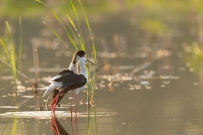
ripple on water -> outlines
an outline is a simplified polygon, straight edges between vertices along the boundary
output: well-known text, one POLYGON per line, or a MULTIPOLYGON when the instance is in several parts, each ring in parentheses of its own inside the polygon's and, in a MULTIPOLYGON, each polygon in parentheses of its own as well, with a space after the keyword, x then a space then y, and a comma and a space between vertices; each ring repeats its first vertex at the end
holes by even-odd
MULTIPOLYGON (((21 118, 30 118, 47 119, 51 119, 52 117, 52 112, 50 111, 24 111, 20 112, 8 112, 2 113, 0 114, 0 118, 16 118, 14 117, 21 118)), ((77 113, 77 117, 95 117, 93 116, 100 117, 107 117, 117 115, 119 114, 116 112, 97 112, 96 114, 92 113, 89 113, 89 114, 86 112, 79 112, 81 113, 77 113)), ((71 113, 66 111, 56 111, 56 114, 57 118, 66 118, 71 117, 71 113)))

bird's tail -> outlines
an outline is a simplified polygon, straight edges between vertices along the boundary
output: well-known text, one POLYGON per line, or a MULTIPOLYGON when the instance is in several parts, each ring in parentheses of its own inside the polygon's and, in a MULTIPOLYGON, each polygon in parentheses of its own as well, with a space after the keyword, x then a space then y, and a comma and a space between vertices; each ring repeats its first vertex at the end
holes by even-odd
POLYGON ((45 92, 42 97, 44 97, 48 95, 50 92, 51 94, 51 90, 52 91, 57 87, 53 84, 50 84, 46 91, 45 92))

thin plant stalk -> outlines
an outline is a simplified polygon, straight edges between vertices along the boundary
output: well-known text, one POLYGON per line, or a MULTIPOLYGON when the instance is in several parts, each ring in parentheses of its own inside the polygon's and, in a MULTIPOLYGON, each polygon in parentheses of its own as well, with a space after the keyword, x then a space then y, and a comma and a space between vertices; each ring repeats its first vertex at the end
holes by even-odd
POLYGON ((97 123, 96 112, 94 106, 93 107, 94 119, 94 126, 96 134, 97 135, 98 131, 97 133, 98 130, 97 129, 97 123))
POLYGON ((43 21, 43 22, 52 32, 63 44, 64 46, 65 44, 65 46, 72 55, 73 55, 73 53, 70 49, 65 43, 62 38, 58 35, 56 31, 48 25, 47 26, 46 22, 43 21))
POLYGON ((19 19, 20 33, 20 41, 19 45, 18 58, 18 67, 17 65, 18 68, 16 69, 20 70, 21 66, 21 62, 22 52, 22 25, 21 16, 19 19))
POLYGON ((14 49, 11 53, 11 62, 13 74, 14 82, 15 91, 16 95, 16 102, 17 100, 17 78, 16 69, 15 56, 15 52, 13 51, 15 51, 14 49))
MULTIPOLYGON (((73 36, 75 41, 79 41, 78 40, 77 37, 72 27, 70 27, 72 26, 68 24, 68 25, 73 36)), ((78 42, 76 42, 76 43, 77 43, 78 42)))
POLYGON ((71 26, 69 26, 70 29, 75 39, 76 39, 75 33, 74 32, 71 27, 72 26, 76 32, 80 41, 80 48, 85 51, 84 41, 83 43, 81 39, 81 34, 78 30, 75 24, 69 15, 67 15, 68 21, 70 22, 71 26))
POLYGON ((11 134, 12 129, 13 125, 11 124, 9 132, 9 135, 11 134))
POLYGON ((81 33, 78 35, 80 39, 80 44, 82 50, 83 48, 85 52, 85 48, 83 36, 82 34, 80 25, 79 20, 78 14, 76 9, 72 1, 73 0, 70 0, 72 8, 76 17, 78 26, 79 28, 79 32, 77 29, 78 33, 81 33))
POLYGON ((10 55, 8 50, 5 44, 1 38, 0 37, 0 42, 3 48, 5 53, 6 53, 6 55, 10 62, 11 60, 10 55))
POLYGON ((88 120, 87 125, 88 123, 87 128, 87 135, 90 135, 92 131, 92 125, 94 125, 94 130, 96 135, 97 135, 97 125, 96 116, 96 112, 93 105, 92 107, 91 105, 92 111, 92 113, 95 115, 92 117, 90 116, 90 112, 91 110, 89 105, 88 108, 88 120))
POLYGON ((17 117, 15 117, 13 121, 13 124, 12 129, 13 135, 16 135, 17 129, 17 117))
POLYGON ((91 132, 91 124, 90 111, 90 107, 88 103, 87 105, 88 109, 88 113, 87 111, 88 115, 87 124, 87 135, 89 135, 91 132))
POLYGON ((35 71, 35 83, 39 82, 38 81, 39 72, 39 68, 38 55, 38 51, 36 43, 36 38, 33 39, 33 45, 32 43, 33 49, 33 60, 35 71))
POLYGON ((9 119, 8 123, 7 123, 2 132, 1 135, 3 135, 6 129, 10 123, 10 120, 12 119, 9 119))
MULTIPOLYGON (((92 41, 92 55, 94 59, 96 65, 97 60, 96 56, 97 56, 96 52, 96 48, 94 43, 94 39, 91 29, 88 18, 86 14, 82 4, 80 0, 78 0, 79 3, 83 11, 84 16, 85 18, 86 24, 90 33, 92 41)), ((93 101, 95 90, 96 75, 96 68, 94 69, 93 80, 92 78, 93 82, 92 89, 92 95, 93 93, 91 100, 92 103, 93 101)))
POLYGON ((12 71, 14 79, 13 81, 14 81, 15 92, 16 96, 16 102, 17 100, 17 78, 16 69, 16 65, 15 58, 16 60, 15 53, 15 46, 13 40, 12 34, 10 26, 8 22, 6 22, 6 25, 9 32, 11 38, 12 48, 11 55, 11 59, 12 71))
POLYGON ((20 119, 20 127, 21 135, 23 135, 23 130, 22 123, 22 119, 20 119))
POLYGON ((76 44, 71 36, 62 22, 59 18, 55 11, 52 9, 47 5, 41 1, 39 0, 35 0, 38 2, 42 4, 48 8, 50 10, 52 14, 60 24, 61 24, 65 31, 72 44, 77 51, 78 49, 78 48, 76 44))
POLYGON ((95 61, 96 64, 96 50, 94 42, 94 39, 91 29, 88 18, 86 14, 82 4, 80 0, 78 0, 79 3, 83 11, 84 16, 85 18, 86 24, 90 33, 92 40, 92 45, 93 57, 95 61))
POLYGON ((4 62, 4 63, 10 70, 13 77, 14 84, 14 88, 16 97, 16 104, 17 102, 17 95, 18 97, 17 90, 17 82, 18 74, 16 73, 21 73, 20 70, 21 65, 22 49, 22 25, 21 18, 19 18, 20 34, 20 40, 18 54, 18 58, 16 55, 16 49, 13 39, 11 28, 8 22, 6 20, 6 26, 8 30, 10 36, 11 46, 11 51, 9 51, 7 46, 0 37, 0 43, 3 47, 5 53, 4 62), (16 61, 17 59, 17 63, 16 61))

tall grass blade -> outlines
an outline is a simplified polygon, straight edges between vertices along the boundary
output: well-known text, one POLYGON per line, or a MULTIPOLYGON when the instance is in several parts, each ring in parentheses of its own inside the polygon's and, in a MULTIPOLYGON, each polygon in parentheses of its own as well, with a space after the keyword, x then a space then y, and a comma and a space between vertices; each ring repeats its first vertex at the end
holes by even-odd
POLYGON ((16 135, 17 127, 17 117, 15 117, 13 121, 12 132, 13 130, 13 135, 16 135))
POLYGON ((23 135, 23 130, 22 123, 22 119, 20 119, 20 127, 21 135, 23 135))
POLYGON ((78 49, 78 48, 72 37, 70 35, 62 22, 59 18, 55 11, 52 9, 47 5, 41 1, 39 0, 35 0, 38 2, 39 2, 44 5, 50 10, 52 14, 62 26, 64 29, 72 44, 77 51, 78 49))
POLYGON ((91 35, 92 39, 93 52, 93 56, 96 64, 96 48, 95 47, 93 35, 91 29, 88 18, 86 14, 82 4, 80 0, 78 0, 79 3, 83 11, 84 16, 85 18, 86 24, 91 35))
MULTIPOLYGON (((72 20, 68 14, 67 17, 70 23, 77 33, 80 41, 80 48, 85 51, 86 49, 85 48, 84 41, 81 35, 82 35, 82 33, 78 31, 78 30, 75 24, 72 20)), ((72 30, 72 28, 70 28, 72 32, 74 35, 75 39, 76 37, 74 33, 72 30)))
POLYGON ((98 132, 97 127, 97 123, 96 112, 94 106, 93 106, 94 118, 93 116, 94 120, 94 126, 96 133, 96 135, 97 135, 97 130, 98 132))
MULTIPOLYGON (((10 64, 9 66, 11 60, 8 62, 4 55, 0 54, 0 59, 2 63, 6 65, 9 70, 10 74, 13 75, 12 69, 10 64)), ((10 55, 9 56, 10 58, 10 55)))
POLYGON ((19 19, 20 33, 20 41, 19 45, 18 58, 18 67, 17 65, 18 68, 16 69, 20 70, 21 64, 22 48, 22 25, 21 16, 19 19))
POLYGON ((82 42, 82 38, 80 41, 81 49, 85 51, 86 51, 85 45, 83 40, 82 42))
POLYGON ((73 0, 70 0, 72 9, 73 9, 74 13, 75 14, 78 21, 79 22, 78 14, 76 9, 72 1, 73 0))
POLYGON ((2 135, 3 135, 6 129, 10 123, 10 119, 11 120, 10 118, 7 124, 6 124, 1 134, 2 135))
MULTIPOLYGON (((97 53, 96 55, 96 50, 94 42, 94 39, 91 29, 88 18, 86 14, 82 4, 80 0, 78 0, 79 3, 83 11, 84 16, 85 18, 86 24, 90 33, 92 40, 92 53, 95 63, 97 62, 97 57, 96 59, 97 53)), ((95 67, 94 73, 92 79, 92 84, 91 82, 92 86, 92 91, 91 102, 93 102, 95 90, 96 76, 96 69, 95 67)))
POLYGON ((83 36, 82 34, 80 25, 79 20, 78 14, 76 9, 72 1, 73 0, 69 0, 71 1, 71 6, 77 19, 77 23, 79 28, 79 31, 77 30, 79 38, 80 38, 80 45, 81 49, 85 51, 85 48, 83 36))
POLYGON ((77 31, 77 29, 74 23, 68 14, 67 17, 69 21, 75 30, 77 31))
MULTIPOLYGON (((88 81, 87 86, 88 84, 87 89, 87 95, 88 99, 87 97, 87 103, 90 104, 91 104, 91 96, 90 98, 91 94, 91 90, 90 92, 91 86, 91 80, 92 82, 91 77, 88 81)), ((91 75, 90 69, 88 67, 88 77, 92 76, 91 75)))
POLYGON ((73 55, 73 53, 70 49, 65 43, 62 39, 53 28, 52 28, 43 21, 43 22, 52 32, 65 46, 72 55, 73 55))
POLYGON ((10 26, 8 22, 6 22, 6 25, 10 35, 12 44, 11 59, 12 71, 14 79, 14 85, 16 93, 16 102, 17 100, 17 75, 16 70, 17 72, 16 68, 16 64, 15 59, 16 61, 15 54, 15 46, 13 40, 12 34, 10 26))
POLYGON ((89 21, 86 14, 82 4, 80 0, 78 0, 79 3, 83 11, 84 16, 85 18, 86 24, 88 28, 91 35, 92 35, 91 29, 90 26, 89 21))
POLYGON ((11 55, 11 62, 12 68, 14 79, 16 78, 16 71, 15 58, 15 54, 14 50, 12 50, 11 55))
POLYGON ((15 50, 12 49, 11 56, 11 62, 13 75, 14 81, 14 85, 16 97, 16 103, 17 101, 17 72, 15 71, 17 71, 16 67, 15 58, 15 50))
POLYGON ((90 135, 91 133, 91 122, 90 111, 90 107, 88 103, 87 105, 88 109, 88 113, 87 111, 88 115, 87 124, 87 135, 90 135))
POLYGON ((96 81, 96 70, 94 70, 92 78, 92 95, 91 102, 93 103, 95 91, 96 81))
POLYGON ((97 55, 95 46, 94 41, 93 35, 92 37, 92 45, 93 57, 96 64, 97 60, 97 55))
POLYGON ((73 36, 76 42, 77 41, 78 41, 77 37, 71 25, 68 24, 69 27, 73 36))
POLYGON ((36 38, 34 38, 33 41, 32 45, 33 47, 33 60, 35 72, 35 83, 39 82, 38 81, 39 72, 39 68, 38 55, 38 51, 37 46, 35 40, 36 42, 36 38))
POLYGON ((4 50, 4 51, 6 54, 9 60, 10 62, 11 60, 11 58, 8 50, 5 44, 1 38, 0 37, 0 42, 4 50))
POLYGON ((8 30, 11 37, 12 45, 13 43, 14 45, 13 40, 11 29, 9 24, 6 20, 6 25, 8 30))

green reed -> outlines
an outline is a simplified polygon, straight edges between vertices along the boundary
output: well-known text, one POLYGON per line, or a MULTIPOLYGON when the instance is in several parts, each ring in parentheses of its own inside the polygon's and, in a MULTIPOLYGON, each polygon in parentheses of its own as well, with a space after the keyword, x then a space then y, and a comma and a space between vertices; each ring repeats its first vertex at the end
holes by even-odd
MULTIPOLYGON (((75 50, 78 50, 79 48, 85 51, 86 49, 86 48, 82 32, 81 31, 81 27, 79 19, 77 10, 75 7, 75 5, 72 0, 70 0, 70 2, 72 9, 77 21, 77 26, 76 24, 71 17, 67 14, 67 17, 69 24, 68 23, 69 30, 66 28, 64 24, 59 17, 55 11, 46 4, 43 2, 39 0, 35 0, 38 2, 42 4, 48 8, 51 12, 53 16, 59 23, 63 28, 65 30, 66 34, 75 50), (78 44, 79 42, 79 46, 78 44)), ((78 2, 83 12, 84 17, 86 24, 86 25, 91 36, 92 44, 92 59, 93 57, 95 64, 97 61, 96 52, 96 48, 94 42, 94 38, 91 29, 89 21, 84 9, 84 8, 80 0, 78 0, 78 2)), ((95 91, 96 77, 96 68, 95 67, 93 73, 92 77, 90 74, 90 70, 88 70, 89 74, 88 89, 88 96, 90 96, 91 103, 92 103, 95 91), (90 88, 92 92, 92 93, 91 97, 90 94, 90 88)), ((51 31, 66 47, 71 54, 73 54, 73 53, 68 46, 56 31, 46 23, 44 21, 44 23, 51 31)), ((89 103, 89 97, 87 100, 88 100, 89 103)))
MULTIPOLYGON (((38 2, 42 4, 48 8, 51 12, 55 19, 60 23, 64 30, 65 30, 66 34, 75 50, 78 50, 79 48, 85 51, 86 49, 86 48, 82 32, 81 31, 81 27, 79 19, 77 9, 76 11, 75 5, 72 0, 70 0, 70 3, 75 16, 77 21, 77 25, 75 24, 73 20, 68 14, 66 15, 69 23, 68 26, 69 30, 67 30, 67 29, 55 11, 47 5, 41 1, 39 0, 35 0, 38 2)), ((92 75, 89 68, 88 71, 88 75, 89 77, 87 87, 88 91, 87 89, 88 113, 88 124, 87 134, 90 134, 92 129, 92 121, 94 124, 94 128, 97 135, 96 113, 94 108, 92 105, 93 109, 94 116, 92 119, 90 116, 90 110, 89 108, 93 103, 95 91, 96 79, 96 69, 95 66, 92 75)), ((94 38, 91 29, 89 21, 84 9, 84 8, 80 0, 78 0, 78 2, 83 12, 83 14, 85 19, 86 25, 91 36, 92 44, 92 58, 94 59, 95 65, 97 61, 96 52, 96 48, 94 42, 94 38)), ((51 31, 66 47, 71 54, 73 54, 69 47, 68 47, 64 41, 54 29, 44 22, 44 23, 51 31)))
POLYGON ((2 51, 0 55, 1 57, 1 62, 3 62, 5 66, 6 65, 10 72, 13 77, 15 93, 17 99, 17 83, 18 77, 17 73, 20 72, 21 65, 22 43, 22 27, 21 18, 19 18, 20 34, 20 41, 18 50, 17 49, 17 48, 13 40, 12 31, 10 26, 8 22, 6 22, 6 26, 9 34, 10 39, 10 42, 5 42, 0 36, 0 44, 3 48, 3 53, 2 51), (9 49, 9 45, 11 45, 11 49, 9 49), (18 55, 15 53, 18 51, 18 55))
POLYGON ((9 120, 3 129, 2 133, 0 134, 3 135, 7 128, 10 123, 11 118, 10 120, 9 118, 9 120))
POLYGON ((96 119, 97 121, 96 116, 96 111, 94 107, 95 106, 91 106, 91 108, 90 110, 90 106, 88 106, 88 118, 87 131, 87 135, 91 135, 92 133, 92 125, 94 125, 94 133, 97 135, 97 122, 96 119), (93 117, 90 116, 90 112, 91 110, 92 108, 93 117))
MULTIPOLYGON (((23 135, 23 134, 22 119, 17 118, 17 117, 16 115, 13 119, 13 122, 12 119, 8 119, 8 122, 7 123, 3 129, 3 132, 2 130, 1 135, 6 135, 4 134, 9 135, 20 135, 18 134, 23 135), (19 124, 20 128, 19 127, 20 131, 19 130, 17 131, 18 126, 17 123, 18 120, 20 120, 20 126, 19 124), (7 131, 9 131, 9 133, 4 133, 7 131), (18 133, 19 132, 21 133, 18 133)), ((16 110, 17 113, 18 109, 18 107, 16 110)))

